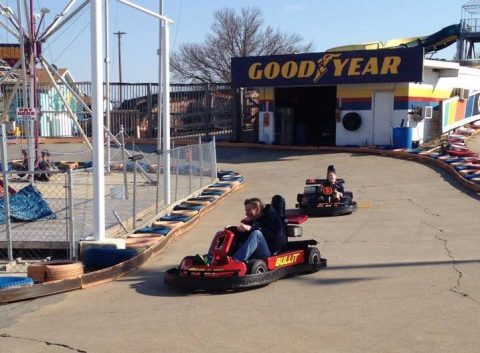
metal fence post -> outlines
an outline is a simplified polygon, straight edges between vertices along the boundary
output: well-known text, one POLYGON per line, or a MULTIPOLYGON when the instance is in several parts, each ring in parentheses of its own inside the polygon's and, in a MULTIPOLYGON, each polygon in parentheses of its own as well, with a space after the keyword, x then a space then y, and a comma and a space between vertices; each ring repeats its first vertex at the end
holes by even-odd
POLYGON ((206 117, 205 122, 207 134, 207 141, 209 140, 210 134, 212 127, 212 94, 210 85, 207 83, 205 87, 205 102, 206 108, 205 113, 206 117))
POLYGON ((128 200, 128 187, 127 168, 127 162, 125 150, 124 132, 124 128, 123 125, 120 125, 120 139, 122 152, 123 168, 125 196, 125 199, 128 200))
POLYGON ((217 176, 217 170, 216 151, 216 140, 214 135, 213 138, 211 142, 210 143, 210 152, 211 172, 211 178, 212 182, 216 180, 217 176))
POLYGON ((188 148, 188 154, 189 170, 189 194, 192 194, 192 165, 193 155, 192 146, 189 145, 188 148))
POLYGON ((176 167, 175 184, 175 201, 179 200, 178 199, 178 185, 179 167, 179 162, 180 148, 179 146, 176 150, 176 167))
POLYGON ((153 127, 153 116, 152 112, 153 108, 152 93, 152 84, 148 82, 147 87, 147 128, 147 137, 151 138, 153 135, 154 128, 153 127))
POLYGON ((69 216, 68 219, 68 232, 70 240, 70 259, 75 259, 76 257, 75 244, 74 219, 74 209, 73 186, 74 188, 73 179, 73 170, 68 168, 67 175, 67 189, 68 211, 69 216))
MULTIPOLYGON (((3 179, 4 199, 4 205, 6 221, 6 234, 8 257, 8 261, 13 261, 13 249, 11 235, 10 207, 9 193, 8 172, 7 150, 6 137, 6 129, 5 124, 1 124, 0 130, 1 148, 1 158, 3 179)), ((33 181, 33 175, 32 178, 33 181)))
POLYGON ((137 228, 136 227, 136 174, 137 166, 137 162, 135 159, 134 163, 134 167, 133 192, 133 229, 137 228))
POLYGON ((204 187, 203 186, 203 150, 200 136, 199 139, 199 160, 200 178, 200 188, 204 187))
POLYGON ((156 173, 157 171, 156 180, 156 212, 154 213, 158 214, 159 212, 159 202, 160 196, 159 198, 160 190, 160 177, 161 157, 161 151, 159 150, 157 150, 157 164, 156 173))

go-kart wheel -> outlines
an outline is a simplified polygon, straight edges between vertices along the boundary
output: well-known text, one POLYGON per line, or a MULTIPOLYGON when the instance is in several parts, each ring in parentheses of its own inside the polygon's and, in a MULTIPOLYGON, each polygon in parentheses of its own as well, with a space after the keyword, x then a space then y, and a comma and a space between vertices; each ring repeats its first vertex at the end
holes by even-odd
POLYGON ((249 260, 247 264, 248 268, 248 273, 253 274, 258 274, 265 273, 268 271, 267 268, 265 261, 261 260, 249 260))
POLYGON ((318 264, 321 262, 321 258, 320 251, 315 247, 311 247, 306 250, 306 259, 308 262, 308 264, 318 264))

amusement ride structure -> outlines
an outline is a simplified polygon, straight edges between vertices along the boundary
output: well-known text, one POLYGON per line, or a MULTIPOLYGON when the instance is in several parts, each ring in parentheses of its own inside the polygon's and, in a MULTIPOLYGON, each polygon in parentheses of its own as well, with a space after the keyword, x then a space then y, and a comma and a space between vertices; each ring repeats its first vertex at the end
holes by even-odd
MULTIPOLYGON (((0 62, 0 84, 9 81, 15 83, 7 104, 16 94, 20 86, 23 86, 23 97, 21 109, 31 112, 33 117, 29 122, 29 129, 34 132, 28 142, 29 170, 33 172, 35 160, 39 159, 38 137, 39 135, 38 120, 36 116, 37 106, 37 64, 43 68, 61 100, 69 116, 88 147, 93 153, 94 193, 94 206, 93 215, 95 240, 103 240, 105 236, 104 174, 109 165, 109 155, 110 142, 121 146, 120 141, 109 131, 109 109, 104 111, 104 92, 103 61, 106 67, 106 87, 105 92, 109 92, 108 65, 109 61, 108 32, 108 11, 110 0, 84 0, 76 5, 77 0, 69 0, 67 4, 51 23, 42 26, 49 10, 45 8, 40 9, 40 15, 36 14, 33 0, 16 0, 16 11, 0 2, 1 15, 0 26, 19 41, 19 60, 11 68, 5 61, 0 62), (86 103, 84 99, 62 76, 54 65, 48 62, 42 52, 42 46, 56 33, 79 14, 88 5, 90 5, 92 95, 91 96, 91 106, 86 103), (87 137, 75 114, 70 107, 64 93, 59 88, 58 81, 62 84, 92 118, 93 136, 92 143, 87 137), (103 58, 102 35, 105 30, 106 54, 103 58), (104 164, 104 152, 106 148, 108 161, 104 164), (106 113, 107 126, 104 125, 104 112, 106 113), (103 20, 102 4, 106 12, 103 20), (106 136, 107 144, 103 144, 106 136), (21 68, 21 74, 17 73, 21 68)), ((116 0, 116 1, 159 20, 159 92, 159 101, 162 107, 158 112, 159 131, 163 131, 163 138, 159 139, 158 150, 163 152, 164 188, 164 204, 170 204, 170 156, 168 152, 170 148, 170 121, 161 117, 170 117, 168 89, 169 85, 169 25, 173 21, 162 15, 163 5, 160 0, 160 13, 154 12, 126 0, 116 0)), ((148 178, 146 173, 140 166, 140 171, 148 178)))

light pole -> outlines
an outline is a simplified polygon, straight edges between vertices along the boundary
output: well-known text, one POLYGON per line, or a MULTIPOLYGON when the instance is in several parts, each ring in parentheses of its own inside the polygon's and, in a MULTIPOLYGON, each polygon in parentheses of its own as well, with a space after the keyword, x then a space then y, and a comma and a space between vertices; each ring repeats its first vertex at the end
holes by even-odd
POLYGON ((125 32, 118 31, 113 34, 118 36, 118 55, 119 75, 120 95, 120 107, 123 101, 123 97, 122 90, 123 92, 122 85, 122 70, 121 51, 121 36, 127 33, 125 32))

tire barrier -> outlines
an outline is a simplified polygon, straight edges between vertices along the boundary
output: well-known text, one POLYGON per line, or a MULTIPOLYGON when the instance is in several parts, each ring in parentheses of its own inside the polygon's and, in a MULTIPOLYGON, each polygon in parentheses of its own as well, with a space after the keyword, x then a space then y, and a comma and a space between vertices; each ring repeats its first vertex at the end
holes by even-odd
POLYGON ((226 192, 222 190, 218 190, 206 189, 200 194, 204 196, 218 195, 220 196, 224 194, 226 192))
POLYGON ((185 222, 177 221, 154 221, 152 224, 153 227, 157 227, 164 226, 169 228, 172 230, 182 226, 184 223, 185 222))
POLYGON ((233 186, 233 184, 231 183, 223 182, 219 182, 221 183, 216 183, 209 186, 209 188, 227 188, 231 189, 233 186))
POLYGON ((136 251, 132 249, 121 249, 99 248, 89 248, 84 252, 83 257, 83 262, 86 268, 93 269, 102 269, 106 268, 111 267, 132 258, 137 255, 136 251))
POLYGON ((232 182, 236 181, 240 182, 240 183, 244 181, 244 177, 240 175, 236 176, 225 176, 221 177, 220 181, 227 181, 232 182))
POLYGON ((215 195, 210 195, 212 196, 200 196, 189 198, 188 201, 204 201, 213 202, 217 200, 219 196, 215 195))
POLYGON ((134 249, 147 248, 157 243, 158 239, 152 238, 153 237, 148 237, 146 238, 130 238, 126 240, 126 248, 129 249, 134 249))
POLYGON ((221 179, 224 176, 237 174, 239 173, 237 173, 232 170, 224 171, 226 170, 221 170, 217 172, 217 178, 221 179))
POLYGON ((63 263, 65 264, 47 263, 46 266, 46 280, 47 282, 67 279, 71 279, 75 278, 80 277, 84 274, 83 263, 76 261, 78 262, 63 263))
POLYGON ((163 216, 158 219, 161 221, 176 221, 187 222, 193 217, 178 214, 176 215, 171 215, 163 216))
POLYGON ((47 281, 47 265, 52 266, 68 265, 73 262, 69 260, 57 260, 55 261, 50 261, 33 263, 28 265, 27 270, 27 276, 33 279, 34 283, 42 283, 47 281))
POLYGON ((188 200, 183 202, 182 203, 182 204, 187 205, 201 205, 205 206, 211 204, 211 202, 207 200, 201 201, 188 200))
POLYGON ((1 277, 0 280, 0 290, 3 289, 22 287, 28 286, 32 286, 34 283, 32 279, 28 277, 1 277))
POLYGON ((190 211, 188 210, 198 211, 205 206, 201 204, 194 205, 192 204, 188 204, 182 203, 178 205, 176 205, 173 209, 174 211, 183 210, 190 211))
POLYGON ((174 210, 170 213, 173 215, 179 215, 193 217, 197 215, 198 215, 199 211, 197 210, 174 210))
POLYGON ((171 228, 165 226, 162 226, 158 227, 145 227, 135 230, 134 234, 143 234, 162 235, 167 235, 171 230, 171 228))

